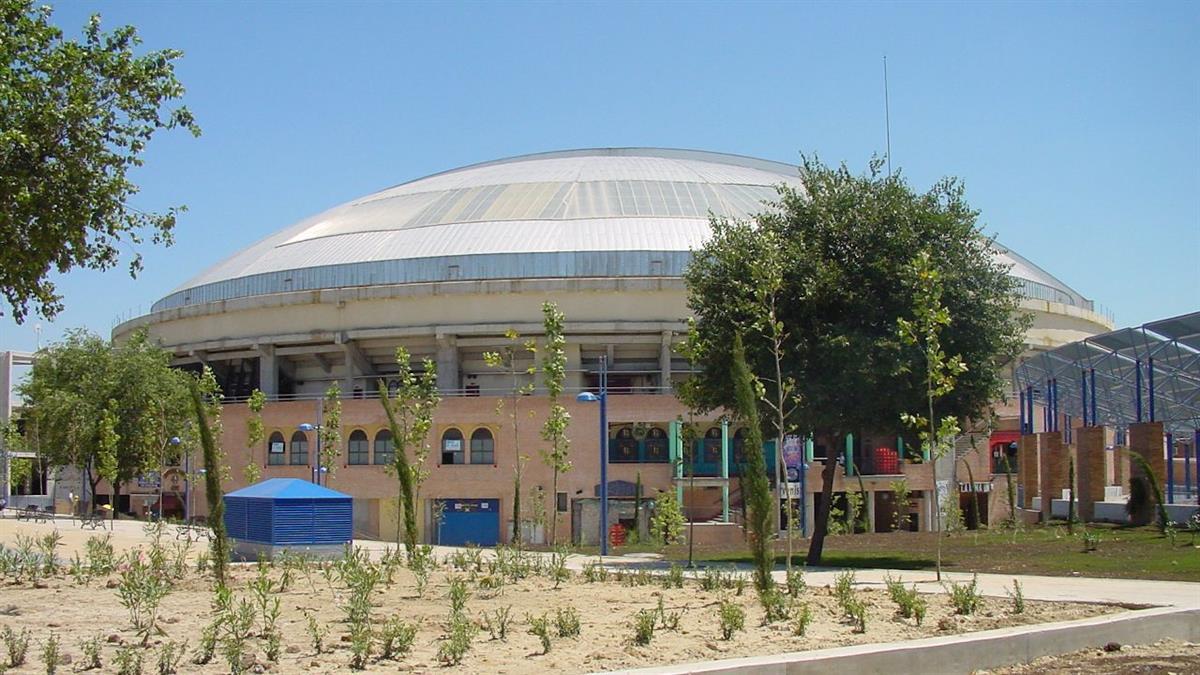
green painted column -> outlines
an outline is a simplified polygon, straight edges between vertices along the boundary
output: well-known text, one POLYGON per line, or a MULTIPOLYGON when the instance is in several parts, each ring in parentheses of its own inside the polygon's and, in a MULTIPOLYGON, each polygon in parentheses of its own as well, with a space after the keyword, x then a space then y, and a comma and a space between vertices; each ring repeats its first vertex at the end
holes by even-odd
POLYGON ((896 442, 898 457, 898 465, 901 466, 904 464, 904 458, 905 454, 903 437, 898 436, 896 442))
POLYGON ((727 523, 730 522, 729 509, 729 427, 728 420, 723 419, 721 425, 721 473, 722 483, 721 487, 722 491, 722 520, 727 523))
POLYGON ((845 440, 844 457, 844 467, 846 476, 854 476, 853 463, 853 448, 854 438, 853 434, 846 434, 845 440))
POLYGON ((805 438, 805 458, 806 462, 812 462, 814 459, 814 441, 811 433, 805 438))
POLYGON ((680 422, 676 420, 669 423, 669 459, 674 469, 674 475, 676 479, 676 492, 677 500, 682 511, 683 507, 683 486, 682 482, 683 472, 683 464, 682 439, 680 422))

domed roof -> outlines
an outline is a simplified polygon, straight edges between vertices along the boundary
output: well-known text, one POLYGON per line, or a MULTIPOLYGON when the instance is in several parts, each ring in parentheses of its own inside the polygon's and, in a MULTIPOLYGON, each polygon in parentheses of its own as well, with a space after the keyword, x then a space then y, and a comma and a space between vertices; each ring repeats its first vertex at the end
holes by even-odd
MULTIPOLYGON (((154 305, 157 310, 235 298, 303 290, 455 280, 539 278, 681 276, 692 251, 709 236, 709 215, 744 219, 765 209, 781 183, 800 187, 796 166, 733 155, 685 150, 630 148, 607 148, 535 154, 473 165, 421 178, 356 199, 306 219, 264 239, 193 278, 154 305)), ((1078 304, 1082 297, 1028 261, 1003 251, 997 253, 1014 267, 1011 273, 1056 296, 1046 298, 1078 304)))

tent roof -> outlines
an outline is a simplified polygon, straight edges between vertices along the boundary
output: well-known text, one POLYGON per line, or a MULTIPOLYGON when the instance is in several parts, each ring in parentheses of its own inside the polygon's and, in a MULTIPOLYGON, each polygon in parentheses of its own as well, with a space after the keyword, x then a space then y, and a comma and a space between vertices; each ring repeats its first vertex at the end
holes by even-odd
POLYGON ((281 478, 272 478, 226 494, 226 498, 232 497, 274 499, 351 499, 351 496, 301 479, 281 478))

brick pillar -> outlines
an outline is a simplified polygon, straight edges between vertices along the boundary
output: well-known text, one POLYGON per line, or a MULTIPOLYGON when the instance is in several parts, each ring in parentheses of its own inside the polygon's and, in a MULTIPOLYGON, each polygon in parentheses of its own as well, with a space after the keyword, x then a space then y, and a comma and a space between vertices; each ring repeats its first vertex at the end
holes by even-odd
POLYGON ((1018 441, 1018 480, 1023 489, 1023 497, 1021 507, 1027 509, 1032 508, 1032 499, 1039 494, 1038 472, 1039 460, 1039 439, 1037 434, 1027 434, 1020 437, 1018 441))
POLYGON ((1044 432, 1039 434, 1040 456, 1039 470, 1042 522, 1047 524, 1051 518, 1052 501, 1056 498, 1060 498, 1061 491, 1067 487, 1068 477, 1069 447, 1063 445, 1061 432, 1044 432))
MULTIPOLYGON (((1164 431, 1162 422, 1145 422, 1130 425, 1128 434, 1129 452, 1141 455, 1147 462, 1160 483, 1165 481, 1166 469, 1164 449, 1164 431)), ((1131 468, 1131 475, 1138 476, 1143 475, 1135 463, 1131 468)))
POLYGON ((1090 522, 1094 520, 1094 502, 1103 501, 1106 482, 1106 455, 1110 454, 1105 450, 1105 427, 1101 426, 1079 427, 1075 430, 1076 448, 1076 477, 1078 497, 1078 512, 1081 522, 1090 522))

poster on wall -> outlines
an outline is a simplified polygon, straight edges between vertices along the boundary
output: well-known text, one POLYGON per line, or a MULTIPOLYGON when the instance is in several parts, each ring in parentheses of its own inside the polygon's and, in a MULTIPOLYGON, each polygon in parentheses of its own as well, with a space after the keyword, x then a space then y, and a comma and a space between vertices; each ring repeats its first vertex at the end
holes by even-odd
POLYGON ((270 443, 269 450, 270 454, 283 454, 285 450, 285 445, 283 441, 274 441, 270 443))
POLYGON ((783 457, 786 469, 787 479, 788 482, 799 482, 801 479, 801 472, 804 465, 804 443, 802 437, 795 435, 789 435, 784 437, 783 452, 783 457))

